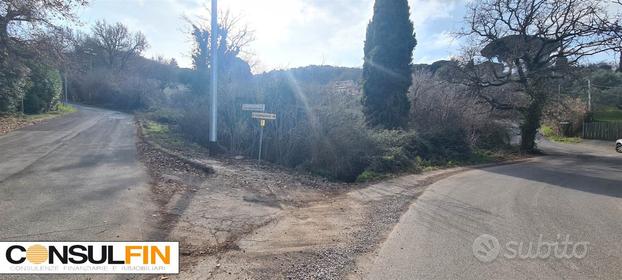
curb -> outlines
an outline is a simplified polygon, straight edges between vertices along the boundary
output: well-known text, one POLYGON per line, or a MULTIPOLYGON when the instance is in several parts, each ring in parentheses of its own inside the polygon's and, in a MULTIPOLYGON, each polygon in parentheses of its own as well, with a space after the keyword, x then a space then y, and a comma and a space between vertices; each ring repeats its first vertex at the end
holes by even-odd
POLYGON ((148 139, 144 136, 142 122, 136 118, 135 122, 137 126, 137 133, 140 140, 141 141, 149 145, 153 148, 167 155, 183 162, 206 173, 211 174, 215 173, 214 168, 201 162, 184 156, 174 152, 148 139))

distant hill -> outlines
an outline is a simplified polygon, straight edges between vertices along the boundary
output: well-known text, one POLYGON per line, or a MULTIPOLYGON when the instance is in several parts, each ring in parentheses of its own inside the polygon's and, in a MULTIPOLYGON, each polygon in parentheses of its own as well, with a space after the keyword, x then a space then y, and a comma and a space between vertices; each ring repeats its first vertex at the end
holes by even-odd
POLYGON ((333 66, 319 66, 313 65, 310 66, 295 68, 284 70, 276 70, 255 75, 255 79, 264 79, 287 78, 289 75, 296 80, 303 83, 329 84, 340 81, 349 81, 360 82, 362 75, 362 69, 360 68, 337 67, 333 66))

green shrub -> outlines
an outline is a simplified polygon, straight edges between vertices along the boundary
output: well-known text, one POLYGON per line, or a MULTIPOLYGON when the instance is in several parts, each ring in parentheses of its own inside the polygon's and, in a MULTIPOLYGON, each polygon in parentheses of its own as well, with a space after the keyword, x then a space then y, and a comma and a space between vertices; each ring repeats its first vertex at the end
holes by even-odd
POLYGON ((62 91, 62 83, 60 73, 55 69, 49 66, 41 64, 32 64, 30 67, 31 71, 30 78, 32 85, 26 93, 24 100, 24 112, 28 114, 37 114, 49 111, 54 108, 60 99, 62 91))
POLYGON ((434 165, 445 165, 451 162, 467 162, 472 152, 471 144, 467 140, 467 134, 460 128, 449 127, 446 128, 424 133, 421 136, 421 142, 415 147, 414 153, 434 165))
POLYGON ((56 107, 55 111, 59 113, 72 113, 77 111, 77 109, 73 106, 72 105, 59 103, 56 107))
POLYGON ((550 126, 546 125, 542 125, 540 129, 540 133, 546 138, 549 140, 556 142, 574 144, 579 143, 583 140, 582 139, 578 137, 567 137, 561 136, 550 126))
POLYGON ((548 138, 548 137, 557 136, 557 134, 553 128, 549 126, 545 125, 542 125, 540 129, 540 133, 544 136, 548 138))
POLYGON ((380 180, 386 178, 387 176, 386 174, 378 173, 373 171, 367 170, 366 170, 357 177, 356 182, 362 183, 363 182, 367 182, 380 180))
POLYGON ((372 159, 368 169, 370 171, 381 173, 394 173, 408 171, 417 171, 419 167, 417 165, 415 158, 417 155, 414 147, 418 145, 419 141, 417 134, 413 131, 389 130, 378 130, 373 132, 374 145, 379 148, 379 152, 372 159))
POLYGON ((180 132, 185 135, 189 139, 201 145, 208 146, 209 144, 209 135, 208 131, 210 124, 207 112, 202 108, 207 108, 207 106, 204 107, 199 105, 189 106, 184 110, 183 114, 179 120, 178 125, 180 132))
POLYGON ((375 145, 369 131, 365 126, 363 122, 362 115, 356 114, 349 115, 348 110, 325 112, 332 117, 324 117, 322 122, 318 123, 320 127, 311 139, 310 143, 311 149, 306 167, 313 172, 334 179, 351 182, 356 180, 357 176, 361 173, 368 167, 371 157, 376 153, 378 149, 375 145))
POLYGON ((169 128, 167 125, 152 121, 147 121, 144 126, 145 128, 145 132, 148 134, 165 134, 169 132, 169 128))
POLYGON ((182 113, 176 110, 168 108, 162 108, 147 112, 146 112, 143 117, 159 123, 168 124, 177 124, 179 120, 183 117, 182 113))
POLYGON ((510 136, 506 128, 505 129, 502 125, 491 122, 490 123, 479 126, 481 127, 476 131, 477 137, 474 145, 476 149, 494 150, 505 149, 509 148, 510 144, 510 136))
POLYGON ((0 59, 0 113, 15 113, 21 110, 21 102, 31 86, 31 82, 28 76, 29 70, 20 60, 13 59, 9 56, 4 59, 0 59))

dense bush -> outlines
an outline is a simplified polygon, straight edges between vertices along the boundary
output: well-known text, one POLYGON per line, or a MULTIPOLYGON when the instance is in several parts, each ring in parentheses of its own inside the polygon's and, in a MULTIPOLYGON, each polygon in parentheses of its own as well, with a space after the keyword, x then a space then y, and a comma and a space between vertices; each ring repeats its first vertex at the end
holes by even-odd
POLYGON ((377 173, 385 173, 407 171, 409 170, 416 171, 420 169, 419 163, 417 159, 419 147, 422 142, 414 131, 388 130, 378 130, 373 133, 374 144, 379 150, 372 158, 368 170, 377 173))
POLYGON ((559 96, 555 102, 549 102, 544 110, 544 117, 543 124, 552 127, 557 131, 561 131, 560 122, 570 122, 572 126, 571 134, 575 135, 581 132, 583 123, 587 113, 586 104, 584 101, 579 98, 574 98, 567 96, 559 96))
POLYGON ((418 171, 427 166, 441 166, 456 163, 465 163, 469 161, 473 153, 472 146, 467 140, 465 133, 459 128, 450 128, 452 127, 418 133, 413 130, 408 131, 392 130, 379 130, 374 132, 373 135, 375 146, 380 150, 372 158, 372 160, 367 170, 377 173, 394 173, 407 171, 411 172, 418 171))
POLYGON ((176 121, 181 132, 194 142, 204 145, 209 145, 209 135, 208 130, 210 126, 210 122, 209 115, 206 108, 208 108, 207 103, 204 99, 202 99, 183 107, 183 112, 176 121))
MULTIPOLYGON (((419 88, 411 97, 413 104, 412 117, 419 126, 402 130, 387 130, 371 129, 366 126, 362 110, 360 89, 355 82, 347 83, 352 89, 345 90, 330 83, 316 82, 312 80, 298 80, 294 75, 281 71, 257 76, 252 81, 240 83, 220 83, 219 94, 218 143, 230 153, 255 158, 258 152, 259 121, 251 118, 251 112, 241 111, 241 103, 266 103, 266 111, 277 114, 277 120, 268 121, 264 130, 263 159, 275 163, 312 172, 332 179, 348 181, 372 179, 383 174, 416 171, 430 165, 445 165, 470 161, 475 149, 484 148, 492 149, 508 144, 506 129, 492 121, 492 116, 464 109, 464 106, 474 106, 469 98, 461 98, 456 88, 436 81, 437 85, 426 89, 419 88)), ((209 95, 198 95, 186 91, 178 93, 162 109, 146 114, 150 119, 167 124, 193 141, 209 147, 210 98, 209 95)))
MULTIPOLYGON (((327 177, 340 180, 353 181, 368 165, 375 148, 370 132, 365 126, 357 97, 337 94, 329 88, 315 84, 299 82, 291 77, 280 76, 262 77, 254 81, 241 85, 223 85, 219 92, 219 143, 232 153, 256 157, 258 152, 259 125, 257 120, 251 118, 251 112, 241 111, 241 103, 259 103, 266 104, 267 111, 277 113, 277 120, 269 121, 264 131, 263 159, 286 166, 308 170, 327 177)), ((173 107, 180 111, 175 121, 179 130, 190 139, 204 145, 208 145, 209 110, 209 97, 187 94, 181 98, 181 104, 173 107)))
POLYGON ((512 123, 517 117, 511 114, 501 114, 493 111, 488 107, 467 94, 464 86, 451 83, 441 78, 426 69, 413 73, 413 86, 410 92, 412 107, 411 113, 415 129, 419 132, 422 139, 426 139, 432 146, 443 145, 455 146, 456 149, 449 147, 437 157, 450 156, 452 160, 463 158, 463 154, 468 154, 474 148, 494 149, 503 147, 509 144, 509 135, 508 126, 501 123, 512 123), (454 152, 459 146, 462 152, 454 152), (440 141, 446 137, 446 142, 440 141))
POLYGON ((31 72, 29 77, 31 85, 26 93, 24 100, 24 112, 28 114, 36 114, 52 110, 59 102, 62 92, 62 83, 59 71, 49 66, 41 64, 33 64, 30 66, 31 72))
POLYGON ((305 168, 327 177, 348 181, 352 181, 367 168, 373 156, 379 152, 370 130, 366 127, 359 103, 350 96, 332 94, 325 97, 324 103, 315 110, 316 120, 315 127, 306 133, 311 135, 309 140, 311 149, 309 155, 310 159, 305 162, 305 168))
POLYGON ((4 66, 0 72, 0 113, 14 113, 21 109, 21 102, 31 85, 30 81, 26 76, 29 69, 25 67, 20 67, 17 65, 0 65, 0 66, 4 66))
POLYGON ((71 82, 70 94, 73 100, 123 110, 142 110, 162 105, 165 95, 159 80, 149 79, 125 71, 119 72, 103 67, 87 71, 78 77, 72 79, 71 82))
POLYGON ((22 111, 27 114, 36 114, 46 112, 54 109, 60 98, 62 91, 62 83, 60 74, 57 69, 48 65, 36 62, 30 62, 27 64, 18 63, 8 66, 0 71, 0 112, 7 113, 14 113, 22 111))

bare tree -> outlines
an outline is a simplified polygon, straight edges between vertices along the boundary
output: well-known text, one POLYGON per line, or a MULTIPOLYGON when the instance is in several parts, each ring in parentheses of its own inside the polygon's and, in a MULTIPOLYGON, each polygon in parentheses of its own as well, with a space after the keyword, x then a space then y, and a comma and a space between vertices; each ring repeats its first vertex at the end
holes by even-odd
POLYGON ((19 104, 24 98, 28 84, 27 77, 30 71, 26 64, 27 61, 39 63, 41 58, 46 58, 45 63, 50 64, 58 62, 58 56, 48 54, 56 54, 50 46, 55 44, 50 41, 52 34, 58 34, 62 29, 62 23, 72 22, 76 20, 73 9, 87 4, 87 0, 0 0, 0 111, 14 111, 25 106, 19 104))
POLYGON ((20 57, 32 57, 38 49, 33 48, 41 37, 40 35, 47 33, 50 29, 55 30, 61 30, 59 23, 65 20, 71 21, 76 19, 73 12, 76 7, 87 5, 88 0, 4 0, 0 2, 0 61, 3 61, 7 56, 12 55, 20 57))
POLYGON ((148 43, 144 34, 139 31, 135 33, 131 33, 126 26, 121 23, 110 25, 103 21, 98 21, 92 29, 92 39, 96 42, 98 50, 99 50, 104 58, 106 64, 111 68, 123 68, 126 66, 129 59, 140 54, 149 47, 148 43))
POLYGON ((610 22, 603 6, 604 1, 594 0, 484 0, 474 2, 469 6, 470 12, 466 18, 469 28, 464 34, 477 39, 481 50, 479 57, 471 59, 467 65, 469 70, 468 80, 473 94, 484 100, 496 109, 517 110, 523 115, 521 126, 522 139, 521 146, 522 151, 530 152, 535 150, 535 136, 539 127, 544 106, 549 100, 552 91, 548 89, 552 80, 564 77, 571 66, 585 57, 611 50, 611 35, 605 31, 610 29, 610 22), (511 84, 526 97, 526 102, 518 103, 505 103, 485 93, 487 88, 498 88, 511 84))
MULTIPOLYGON (((219 60, 219 71, 223 74, 220 79, 229 79, 233 76, 250 74, 250 64, 245 60, 249 60, 252 55, 250 51, 250 44, 255 40, 254 33, 248 26, 242 23, 241 17, 233 16, 227 11, 219 15, 218 24, 218 46, 216 46, 219 60)), ((195 45, 192 55, 193 65, 196 71, 198 80, 194 87, 196 92, 201 93, 205 92, 207 84, 203 79, 208 76, 211 69, 211 47, 210 37, 211 33, 210 20, 205 18, 190 19, 186 18, 191 27, 191 34, 195 45)))
MULTIPOLYGON (((622 72, 622 24, 619 22, 622 22, 622 13, 615 16, 617 17, 610 23, 609 31, 613 38, 610 43, 619 56, 619 62, 617 72, 622 72)), ((612 3, 622 9, 622 0, 616 0, 612 3)))

